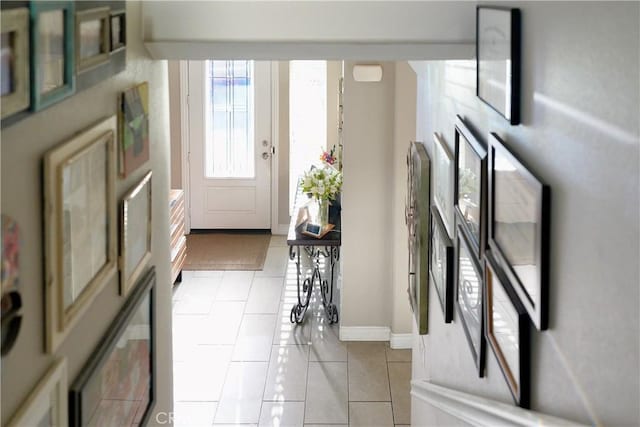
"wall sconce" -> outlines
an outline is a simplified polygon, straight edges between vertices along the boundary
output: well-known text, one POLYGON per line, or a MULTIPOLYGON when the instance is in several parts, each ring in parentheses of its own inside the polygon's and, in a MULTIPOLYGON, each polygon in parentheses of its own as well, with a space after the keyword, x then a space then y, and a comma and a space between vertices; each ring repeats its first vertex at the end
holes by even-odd
POLYGON ((381 82, 383 74, 382 66, 378 64, 361 64, 353 66, 353 77, 356 82, 381 82))

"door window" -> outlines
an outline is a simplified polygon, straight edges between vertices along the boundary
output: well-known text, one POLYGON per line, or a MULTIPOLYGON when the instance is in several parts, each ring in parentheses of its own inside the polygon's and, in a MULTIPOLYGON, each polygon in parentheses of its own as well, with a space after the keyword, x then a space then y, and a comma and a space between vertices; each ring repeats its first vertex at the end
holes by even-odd
POLYGON ((209 178, 255 178, 254 141, 254 96, 253 61, 213 61, 206 61, 205 74, 205 176, 209 178))

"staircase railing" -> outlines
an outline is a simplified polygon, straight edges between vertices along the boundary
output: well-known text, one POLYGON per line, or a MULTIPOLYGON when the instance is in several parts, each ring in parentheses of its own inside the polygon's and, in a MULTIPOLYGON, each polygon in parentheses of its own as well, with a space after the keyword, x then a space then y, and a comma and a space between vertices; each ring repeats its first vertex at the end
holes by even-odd
POLYGON ((524 409, 513 405, 507 404, 490 399, 458 391, 423 380, 412 380, 411 385, 411 395, 418 400, 425 402, 442 411, 471 425, 492 427, 501 426, 519 426, 528 427, 551 426, 583 426, 585 425, 571 421, 524 409))

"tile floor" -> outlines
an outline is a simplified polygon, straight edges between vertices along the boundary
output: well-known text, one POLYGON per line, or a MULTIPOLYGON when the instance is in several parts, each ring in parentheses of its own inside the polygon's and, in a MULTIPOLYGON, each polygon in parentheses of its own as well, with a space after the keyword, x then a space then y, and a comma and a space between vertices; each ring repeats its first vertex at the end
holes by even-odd
POLYGON ((296 298, 295 264, 289 260, 285 237, 272 237, 263 271, 258 272, 236 271, 200 271, 183 273, 183 282, 174 289, 173 304, 174 374, 174 425, 191 427, 219 425, 288 426, 397 426, 410 424, 410 398, 411 350, 392 350, 386 342, 341 342, 338 338, 338 325, 328 325, 316 292, 303 325, 292 325, 289 320, 289 312, 296 298))

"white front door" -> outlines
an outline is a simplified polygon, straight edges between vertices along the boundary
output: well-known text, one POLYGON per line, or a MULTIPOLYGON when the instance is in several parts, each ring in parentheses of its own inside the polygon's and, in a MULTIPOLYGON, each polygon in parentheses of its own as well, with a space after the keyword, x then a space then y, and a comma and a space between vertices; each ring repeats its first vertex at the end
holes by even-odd
POLYGON ((192 229, 271 229, 271 63, 263 61, 189 61, 189 164, 190 186, 190 216, 192 229))

